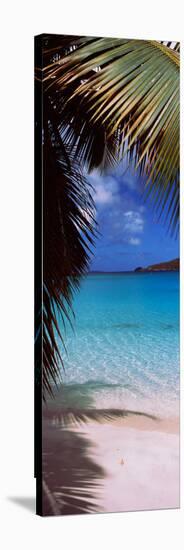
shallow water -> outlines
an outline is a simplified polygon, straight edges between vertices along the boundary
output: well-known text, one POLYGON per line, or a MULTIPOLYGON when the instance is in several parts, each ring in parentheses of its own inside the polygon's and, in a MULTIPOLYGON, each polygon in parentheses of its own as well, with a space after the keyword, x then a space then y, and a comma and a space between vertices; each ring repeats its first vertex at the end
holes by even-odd
POLYGON ((75 333, 67 327, 66 346, 69 354, 64 358, 65 366, 64 382, 71 385, 71 391, 77 390, 81 405, 86 398, 90 396, 90 405, 100 408, 126 408, 166 416, 178 415, 179 400, 179 273, 128 273, 126 274, 90 274, 82 282, 80 291, 76 296, 74 302, 74 309, 76 317, 74 325, 75 333))

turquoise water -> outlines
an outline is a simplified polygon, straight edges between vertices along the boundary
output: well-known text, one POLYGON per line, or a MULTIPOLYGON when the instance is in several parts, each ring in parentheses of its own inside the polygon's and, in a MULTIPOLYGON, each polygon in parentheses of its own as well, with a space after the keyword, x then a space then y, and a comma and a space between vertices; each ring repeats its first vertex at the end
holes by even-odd
POLYGON ((74 388, 78 387, 81 391, 81 395, 90 394, 93 406, 100 408, 112 407, 117 408, 125 408, 163 415, 169 415, 178 414, 179 399, 179 273, 128 273, 126 274, 90 274, 82 282, 80 291, 76 296, 74 302, 74 309, 76 317, 74 325, 76 331, 67 330, 66 343, 68 355, 65 359, 65 369, 64 382, 74 388))

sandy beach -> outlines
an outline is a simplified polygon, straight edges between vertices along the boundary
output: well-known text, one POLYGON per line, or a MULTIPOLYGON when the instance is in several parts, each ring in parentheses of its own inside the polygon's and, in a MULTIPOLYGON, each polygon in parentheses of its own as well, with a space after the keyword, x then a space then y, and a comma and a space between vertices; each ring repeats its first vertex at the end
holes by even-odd
POLYGON ((170 509, 179 508, 179 330, 179 313, 178 304, 179 286, 178 273, 158 273, 152 274, 116 273, 92 274, 85 278, 79 294, 75 299, 76 323, 76 334, 68 333, 66 343, 69 353, 66 362, 66 379, 44 408, 43 445, 43 470, 45 486, 44 515, 59 515, 87 513, 170 509))
POLYGON ((179 508, 179 422, 177 418, 156 421, 146 418, 134 417, 101 424, 94 422, 76 426, 70 426, 70 430, 91 443, 88 452, 92 461, 103 469, 105 474, 98 487, 92 493, 100 512, 106 512, 129 511, 179 508))

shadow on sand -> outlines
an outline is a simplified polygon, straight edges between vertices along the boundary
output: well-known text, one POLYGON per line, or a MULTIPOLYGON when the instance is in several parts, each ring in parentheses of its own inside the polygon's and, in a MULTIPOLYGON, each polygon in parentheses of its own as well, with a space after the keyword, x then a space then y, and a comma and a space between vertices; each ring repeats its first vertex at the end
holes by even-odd
POLYGON ((90 393, 86 388, 82 388, 75 384, 72 388, 62 387, 53 400, 48 400, 47 405, 43 411, 43 447, 42 451, 43 469, 43 515, 79 514, 100 511, 97 504, 97 499, 96 495, 104 477, 105 473, 102 468, 93 461, 90 456, 91 442, 80 431, 76 432, 72 427, 66 425, 62 427, 57 418, 58 414, 67 406, 74 407, 79 406, 88 407, 92 405, 90 393))
POLYGON ((90 452, 91 443, 83 434, 77 433, 71 429, 66 429, 56 426, 45 419, 43 434, 43 515, 61 515, 87 513, 100 511, 97 502, 97 493, 105 473, 101 467, 94 462, 90 457, 90 452))
POLYGON ((43 515, 60 515, 77 514, 95 512, 104 512, 99 506, 98 493, 103 485, 103 481, 106 475, 105 471, 101 466, 94 462, 91 456, 91 451, 92 443, 87 438, 85 434, 80 432, 80 422, 85 422, 91 420, 99 422, 103 420, 110 421, 114 419, 121 418, 131 415, 145 416, 157 420, 153 416, 134 411, 126 411, 117 409, 95 409, 93 406, 92 394, 90 386, 84 385, 80 385, 62 386, 56 395, 54 400, 48 400, 47 405, 43 409, 43 447, 42 451, 43 475, 43 515), (78 431, 74 430, 76 422, 78 425, 78 431))

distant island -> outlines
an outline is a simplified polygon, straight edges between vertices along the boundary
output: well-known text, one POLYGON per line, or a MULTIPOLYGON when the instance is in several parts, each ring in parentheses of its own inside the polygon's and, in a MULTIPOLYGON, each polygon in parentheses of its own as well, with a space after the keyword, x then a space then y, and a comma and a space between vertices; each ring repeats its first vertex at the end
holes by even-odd
POLYGON ((178 272, 179 270, 179 258, 168 261, 162 262, 157 264, 153 264, 149 266, 145 267, 138 267, 132 270, 116 271, 107 271, 97 270, 89 271, 88 274, 91 275, 97 275, 101 274, 102 275, 109 274, 113 275, 129 274, 137 272, 164 272, 168 271, 169 272, 174 272, 172 271, 178 272))
POLYGON ((151 265, 145 268, 139 267, 138 267, 133 271, 138 272, 153 272, 160 271, 158 272, 165 271, 179 271, 179 258, 169 261, 165 262, 163 262, 156 264, 151 265))

